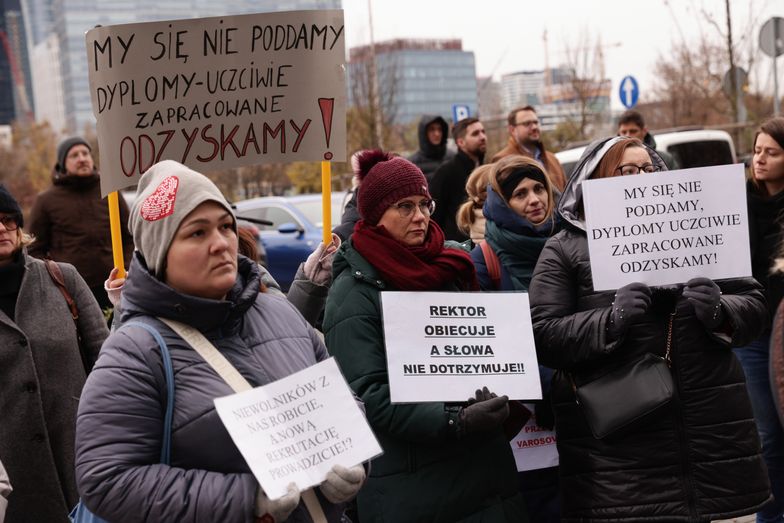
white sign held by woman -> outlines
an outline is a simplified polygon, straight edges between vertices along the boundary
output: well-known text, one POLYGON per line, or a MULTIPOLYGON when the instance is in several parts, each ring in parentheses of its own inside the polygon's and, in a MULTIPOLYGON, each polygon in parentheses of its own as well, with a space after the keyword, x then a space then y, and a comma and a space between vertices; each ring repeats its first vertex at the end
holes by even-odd
POLYGON ((288 483, 295 482, 301 491, 321 483, 333 465, 354 466, 381 454, 382 450, 333 358, 329 359, 267 385, 214 400, 217 412, 260 485, 271 500, 284 496, 288 483))
POLYGON ((541 389, 527 293, 516 292, 490 293, 406 292, 381 292, 391 403, 465 401, 484 386, 499 395, 506 395, 513 399, 541 399, 541 389))
POLYGON ((586 181, 582 186, 593 286, 596 291, 616 289, 633 282, 641 282, 652 286, 684 283, 692 278, 700 276, 714 279, 746 277, 751 275, 749 237, 743 165, 738 164, 689 169, 669 172, 632 175, 586 181))

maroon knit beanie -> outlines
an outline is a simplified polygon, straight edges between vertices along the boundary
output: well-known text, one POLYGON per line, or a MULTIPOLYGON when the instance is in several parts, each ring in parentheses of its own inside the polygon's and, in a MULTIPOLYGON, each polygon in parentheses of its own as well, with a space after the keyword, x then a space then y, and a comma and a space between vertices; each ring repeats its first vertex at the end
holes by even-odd
POLYGON ((358 209, 362 218, 371 225, 376 225, 387 209, 397 201, 403 198, 418 195, 430 197, 427 181, 421 170, 415 165, 406 159, 378 150, 366 150, 358 155, 358 174, 360 181, 358 197, 358 209))

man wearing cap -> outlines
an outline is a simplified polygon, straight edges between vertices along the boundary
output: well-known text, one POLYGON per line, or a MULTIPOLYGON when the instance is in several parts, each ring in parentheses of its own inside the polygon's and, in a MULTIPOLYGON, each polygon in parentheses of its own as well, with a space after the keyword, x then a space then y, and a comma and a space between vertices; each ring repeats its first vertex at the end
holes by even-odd
MULTIPOLYGON (((71 137, 62 141, 57 147, 57 161, 52 174, 53 186, 37 196, 30 214, 30 232, 37 240, 27 249, 30 255, 40 258, 49 258, 74 265, 88 285, 102 309, 111 307, 103 284, 114 264, 113 259, 107 199, 101 198, 100 179, 94 164, 89 143, 81 137, 71 137)), ((128 221, 128 209, 123 199, 119 198, 120 216, 125 264, 129 262, 133 247, 132 239, 126 228, 128 221)))

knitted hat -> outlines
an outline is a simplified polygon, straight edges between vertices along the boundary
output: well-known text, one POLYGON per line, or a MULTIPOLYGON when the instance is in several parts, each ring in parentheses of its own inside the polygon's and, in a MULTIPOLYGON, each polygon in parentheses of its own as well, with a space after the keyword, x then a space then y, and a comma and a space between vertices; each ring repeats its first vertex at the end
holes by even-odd
POLYGON ((0 184, 0 212, 17 215, 17 222, 19 227, 23 227, 23 214, 19 204, 4 185, 0 184))
POLYGON ((220 191, 209 178, 175 161, 167 160, 155 164, 143 174, 139 181, 134 204, 130 215, 129 224, 136 248, 140 251, 153 275, 162 279, 165 272, 166 257, 173 238, 182 221, 198 206, 207 201, 213 201, 221 205, 229 212, 236 223, 233 210, 220 191))
POLYGON ((78 145, 84 145, 90 150, 92 149, 87 141, 80 137, 76 136, 77 137, 70 137, 63 140, 57 145, 57 163, 55 167, 56 172, 66 173, 65 166, 66 157, 71 148, 78 145))
POLYGON ((378 150, 368 150, 362 152, 358 158, 358 174, 360 178, 360 183, 358 197, 358 210, 363 219, 371 225, 376 225, 381 217, 388 208, 397 201, 403 198, 415 195, 421 195, 430 198, 427 181, 421 170, 415 165, 406 159, 378 150))

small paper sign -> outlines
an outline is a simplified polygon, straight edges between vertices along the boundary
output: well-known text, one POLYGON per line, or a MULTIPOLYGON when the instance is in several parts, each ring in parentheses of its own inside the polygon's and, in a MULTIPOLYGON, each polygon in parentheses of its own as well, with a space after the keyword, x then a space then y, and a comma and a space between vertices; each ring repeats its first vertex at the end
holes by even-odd
POLYGON ((586 181, 583 185, 586 226, 594 291, 617 289, 632 282, 641 282, 651 286, 684 283, 692 278, 701 276, 713 279, 746 277, 751 275, 750 249, 743 166, 739 164, 689 169, 669 172, 624 176, 586 181))
POLYGON ((513 399, 541 399, 541 389, 527 293, 514 292, 492 293, 402 292, 381 292, 391 403, 465 401, 484 386, 499 395, 506 395, 513 399))
MULTIPOLYGON (((556 445, 556 435, 554 431, 538 425, 535 415, 532 415, 526 424, 511 442, 510 442, 518 471, 534 470, 558 466, 559 462, 559 456, 556 445)), ((525 404, 524 406, 533 413, 535 409, 535 404, 525 404)))
POLYGON ((283 496, 289 483, 294 482, 301 491, 321 483, 333 465, 352 467, 381 454, 382 450, 354 398, 334 359, 329 359, 267 385, 214 400, 217 412, 259 483, 269 498, 277 499, 283 496))

